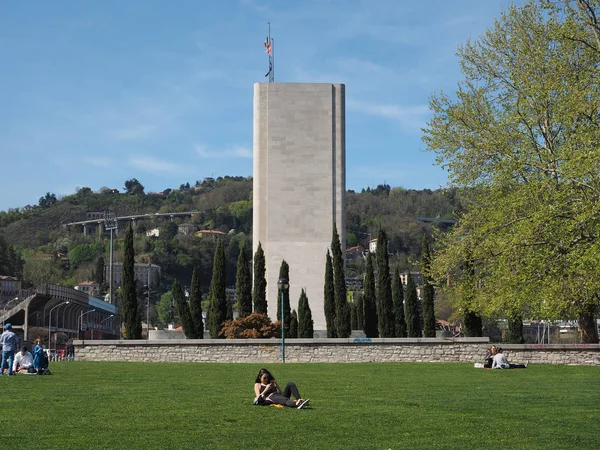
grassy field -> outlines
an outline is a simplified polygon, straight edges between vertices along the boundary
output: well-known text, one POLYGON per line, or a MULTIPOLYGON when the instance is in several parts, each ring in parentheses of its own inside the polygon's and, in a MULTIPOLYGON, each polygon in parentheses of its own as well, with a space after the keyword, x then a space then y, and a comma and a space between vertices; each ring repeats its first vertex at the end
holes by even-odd
POLYGON ((193 448, 350 448, 354 449, 507 448, 550 448, 555 449, 600 448, 600 368, 540 365, 523 370, 492 370, 474 369, 471 364, 398 363, 330 364, 281 364, 268 366, 281 384, 294 379, 303 396, 311 398, 311 408, 306 410, 252 406, 254 378, 260 366, 247 364, 214 364, 57 362, 51 365, 52 376, 17 376, 0 378, 0 443, 23 448, 74 448, 170 449, 193 448))

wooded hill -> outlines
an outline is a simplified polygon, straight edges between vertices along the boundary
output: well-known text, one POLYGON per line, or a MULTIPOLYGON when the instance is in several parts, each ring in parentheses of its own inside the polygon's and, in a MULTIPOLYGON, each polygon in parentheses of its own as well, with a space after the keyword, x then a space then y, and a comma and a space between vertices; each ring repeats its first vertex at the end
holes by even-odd
MULTIPOLYGON (((168 282, 177 278, 185 285, 189 284, 194 266, 198 268, 203 286, 207 286, 210 280, 215 243, 213 239, 177 234, 177 225, 189 223, 200 229, 218 230, 226 233, 225 246, 227 265, 227 285, 233 285, 240 242, 245 241, 251 249, 252 229, 252 178, 226 176, 215 179, 208 178, 193 185, 183 184, 177 189, 168 189, 159 193, 146 193, 142 184, 137 179, 127 180, 123 190, 103 188, 96 192, 82 187, 76 194, 59 198, 49 193, 41 197, 38 205, 0 212, 0 251, 0 268, 17 267, 18 274, 31 283, 43 281, 73 285, 79 282, 102 278, 96 266, 101 255, 108 262, 109 233, 93 232, 85 236, 80 227, 65 227, 66 223, 86 220, 90 212, 112 211, 116 216, 192 211, 199 211, 191 218, 152 218, 136 221, 135 253, 137 261, 150 262, 162 266, 162 279, 168 282), (9 257, 9 250, 23 258, 20 263, 1 261, 9 257), (161 230, 160 237, 147 237, 145 231, 157 227, 161 230), (40 266, 55 264, 51 271, 40 266)), ((367 246, 369 238, 374 238, 380 225, 388 232, 392 266, 397 265, 403 270, 411 269, 420 258, 422 234, 431 234, 436 224, 419 221, 416 217, 451 219, 461 210, 460 195, 454 190, 410 190, 381 184, 375 189, 367 189, 360 192, 349 191, 347 195, 347 248, 360 244, 367 246)), ((362 258, 348 264, 348 277, 362 274, 362 258)), ((115 261, 119 261, 124 233, 120 232, 115 242, 115 261)), ((249 262, 253 255, 247 255, 249 262)))

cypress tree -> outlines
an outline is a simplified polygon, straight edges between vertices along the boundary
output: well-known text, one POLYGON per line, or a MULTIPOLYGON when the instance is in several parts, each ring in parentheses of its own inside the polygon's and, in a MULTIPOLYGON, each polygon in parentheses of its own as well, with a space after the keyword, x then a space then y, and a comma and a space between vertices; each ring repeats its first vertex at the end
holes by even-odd
POLYGON ((103 256, 100 256, 97 260, 96 262, 94 274, 94 281, 100 285, 101 287, 104 283, 105 275, 105 261, 103 256))
POLYGON ((394 327, 395 323, 393 311, 393 306, 389 263, 388 244, 387 235, 383 229, 379 227, 377 240, 376 255, 378 275, 377 288, 377 304, 380 308, 378 312, 379 324, 379 333, 381 337, 395 337, 395 332, 394 327))
POLYGON ((172 292, 177 314, 180 319, 184 334, 189 339, 196 339, 196 331, 187 301, 182 288, 178 281, 175 280, 172 287, 172 292))
POLYGON ((333 265, 330 253, 328 248, 326 258, 324 294, 324 311, 326 320, 327 336, 329 338, 333 338, 337 337, 335 321, 335 302, 334 279, 333 265))
POLYGON ((357 322, 357 326, 356 330, 363 330, 364 324, 364 313, 363 315, 364 307, 364 295, 357 293, 355 300, 356 308, 357 322))
POLYGON ((416 286, 412 277, 409 272, 405 294, 405 315, 408 337, 414 338, 415 337, 421 337, 422 332, 418 308, 418 297, 416 289, 416 286))
POLYGON ((226 306, 227 304, 226 313, 226 319, 224 320, 233 320, 233 302, 231 302, 226 296, 226 306))
POLYGON ((189 302, 189 310, 190 312, 194 330, 192 339, 202 339, 204 334, 204 327, 202 313, 202 299, 200 282, 196 267, 194 267, 191 284, 191 290, 189 302))
POLYGON ((367 253, 366 260, 366 270, 364 284, 363 311, 363 330, 367 338, 375 338, 379 336, 378 331, 378 325, 374 276, 372 258, 370 253, 367 253))
POLYGON ((122 278, 122 307, 123 319, 125 327, 125 339, 141 339, 141 322, 139 314, 139 304, 136 291, 136 284, 134 266, 134 255, 133 230, 131 224, 127 229, 124 241, 124 252, 122 269, 123 273, 122 278))
POLYGON ((223 322, 227 319, 227 310, 226 287, 225 266, 224 245, 222 240, 218 240, 214 257, 213 270, 209 293, 209 303, 207 315, 207 325, 210 332, 211 338, 215 339, 219 337, 223 322))
POLYGON ((404 311, 404 293, 398 267, 395 267, 394 276, 392 286, 392 291, 395 325, 395 329, 396 337, 400 337, 402 338, 407 337, 407 329, 404 311))
POLYGON ((289 329, 289 338, 297 338, 298 336, 298 325, 299 327, 297 312, 296 314, 296 310, 292 310, 289 329))
POLYGON ((481 337, 483 334, 483 329, 482 318, 476 313, 467 309, 465 309, 463 314, 464 330, 463 332, 465 337, 481 337))
POLYGON ((422 242, 423 249, 422 254, 423 293, 422 301, 423 317, 423 325, 424 337, 436 337, 436 324, 434 307, 435 295, 434 287, 432 281, 430 272, 431 254, 428 240, 424 234, 422 242))
POLYGON ((298 304, 298 338, 314 338, 314 323, 312 318, 312 314, 306 294, 304 289, 302 289, 298 304))
POLYGON ((266 275, 266 264, 264 252, 262 248, 260 241, 254 256, 254 266, 253 270, 254 274, 253 292, 252 299, 253 297, 254 312, 267 315, 267 309, 266 290, 267 286, 266 275))
MULTIPOLYGON (((291 316, 291 312, 289 292, 289 283, 288 288, 282 290, 278 288, 277 315, 277 320, 281 320, 281 316, 282 296, 283 294, 284 311, 285 331, 288 332, 290 324, 291 316)), ((279 279, 283 278, 289 281, 289 266, 287 262, 283 260, 280 266, 279 279)))
POLYGON ((335 318, 336 333, 337 337, 344 338, 349 337, 351 332, 349 307, 346 294, 346 286, 344 268, 344 256, 342 253, 340 239, 334 222, 333 229, 332 243, 331 245, 333 265, 334 279, 335 318))
POLYGON ((246 246, 244 241, 240 245, 240 251, 237 262, 236 285, 236 295, 238 306, 239 317, 246 317, 252 313, 252 287, 251 276, 246 259, 246 246))
POLYGON ((351 302, 350 305, 351 328, 351 330, 355 330, 358 329, 357 307, 355 302, 351 302))
POLYGON ((523 324, 521 316, 517 315, 518 316, 510 317, 508 319, 508 330, 506 342, 513 344, 524 344, 525 341, 523 333, 523 324))

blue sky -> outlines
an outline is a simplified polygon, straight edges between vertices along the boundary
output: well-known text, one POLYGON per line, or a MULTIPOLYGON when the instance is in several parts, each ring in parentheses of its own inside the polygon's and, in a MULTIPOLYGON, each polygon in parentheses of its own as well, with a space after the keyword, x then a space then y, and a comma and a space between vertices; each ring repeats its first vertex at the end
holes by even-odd
POLYGON ((0 3, 0 100, 0 210, 34 204, 48 191, 60 196, 74 193, 78 187, 88 186, 95 191, 104 186, 122 190, 126 179, 136 178, 150 191, 160 191, 212 176, 252 175, 252 131, 253 83, 265 80, 268 64, 263 45, 269 20, 275 44, 275 81, 346 83, 346 124, 347 188, 356 190, 383 183, 417 189, 442 187, 447 181, 445 173, 434 164, 434 155, 423 152, 420 129, 428 120, 428 97, 439 90, 453 92, 460 77, 456 48, 468 38, 477 38, 510 2, 486 0, 434 0, 418 2, 395 0, 232 0, 212 1, 190 0, 64 0, 53 2, 34 0, 0 3))

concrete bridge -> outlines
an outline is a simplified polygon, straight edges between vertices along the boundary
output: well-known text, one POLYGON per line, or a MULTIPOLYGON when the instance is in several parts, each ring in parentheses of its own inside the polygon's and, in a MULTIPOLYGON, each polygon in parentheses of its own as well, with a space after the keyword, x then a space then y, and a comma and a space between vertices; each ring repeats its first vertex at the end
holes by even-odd
POLYGON ((3 304, 0 310, 0 320, 2 324, 9 323, 13 324, 13 329, 23 341, 31 340, 30 332, 32 328, 37 327, 47 330, 47 336, 44 340, 47 348, 51 348, 49 340, 54 333, 54 342, 57 333, 61 332, 74 339, 87 338, 100 338, 105 335, 108 339, 118 338, 120 334, 119 330, 121 321, 120 311, 116 306, 69 287, 47 284, 43 284, 34 289, 24 290, 16 297, 3 304))
MULTIPOLYGON (((191 217, 196 214, 200 214, 200 211, 190 211, 186 212, 178 212, 156 213, 139 214, 115 217, 113 218, 117 223, 131 221, 135 225, 136 220, 156 218, 168 218, 172 220, 175 217, 191 217)), ((72 222, 61 225, 66 228, 74 226, 81 226, 84 234, 87 235, 89 229, 98 227, 100 234, 104 231, 106 220, 104 217, 80 221, 72 222)), ((117 229, 117 235, 118 233, 118 227, 117 229)))

